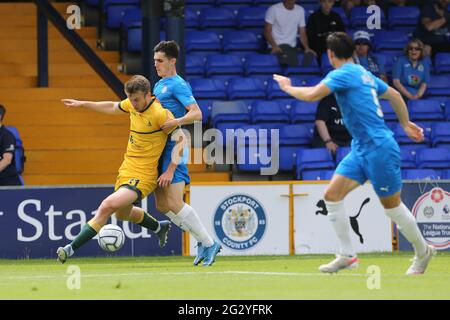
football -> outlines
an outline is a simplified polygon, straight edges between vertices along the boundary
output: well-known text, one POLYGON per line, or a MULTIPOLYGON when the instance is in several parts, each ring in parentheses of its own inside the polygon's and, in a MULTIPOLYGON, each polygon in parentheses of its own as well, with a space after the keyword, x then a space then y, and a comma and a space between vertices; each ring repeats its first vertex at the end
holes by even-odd
POLYGON ((125 236, 123 230, 118 226, 113 224, 109 224, 102 227, 99 232, 98 237, 98 243, 102 249, 108 252, 114 252, 120 249, 123 245, 125 240, 125 236))

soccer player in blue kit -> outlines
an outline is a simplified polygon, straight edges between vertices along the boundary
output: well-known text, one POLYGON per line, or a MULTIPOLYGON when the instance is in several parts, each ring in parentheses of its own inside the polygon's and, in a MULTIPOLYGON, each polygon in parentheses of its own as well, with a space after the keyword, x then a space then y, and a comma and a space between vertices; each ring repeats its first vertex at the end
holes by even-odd
POLYGON ((326 273, 334 273, 340 270, 358 268, 359 261, 351 244, 349 219, 345 212, 343 201, 347 194, 368 180, 372 183, 373 187, 385 209, 385 214, 395 222, 405 237, 414 246, 415 256, 413 262, 406 272, 408 275, 424 273, 435 251, 433 247, 427 244, 420 232, 412 214, 402 202, 400 197, 402 185, 401 178, 401 164, 400 149, 391 132, 385 124, 378 97, 389 100, 399 119, 400 123, 408 136, 415 142, 423 142, 423 130, 409 120, 408 111, 400 93, 359 65, 353 63, 352 57, 354 49, 352 39, 345 33, 337 32, 327 36, 327 52, 331 65, 335 68, 315 87, 293 87, 289 78, 274 75, 282 90, 298 99, 308 101, 317 101, 330 94, 334 93, 343 116, 344 123, 353 137, 351 151, 339 164, 325 193, 324 198, 328 211, 328 216, 339 240, 340 250, 332 262, 320 266, 319 270, 326 273))
MULTIPOLYGON (((155 192, 157 209, 169 217, 172 222, 183 230, 189 232, 196 238, 198 251, 193 264, 198 265, 203 260, 203 267, 212 265, 217 254, 221 249, 221 245, 209 235, 195 210, 183 201, 183 194, 185 185, 190 183, 187 165, 187 150, 185 150, 181 161, 174 161, 172 154, 176 142, 169 137, 166 146, 159 163, 159 176, 158 181, 159 185, 155 192)), ((153 92, 162 105, 173 113, 175 119, 166 122, 162 125, 162 129, 189 124, 202 119, 202 113, 192 93, 191 87, 184 79, 177 75, 176 66, 179 50, 177 43, 173 41, 162 41, 154 47, 154 62, 157 73, 162 79, 155 84, 153 92)))

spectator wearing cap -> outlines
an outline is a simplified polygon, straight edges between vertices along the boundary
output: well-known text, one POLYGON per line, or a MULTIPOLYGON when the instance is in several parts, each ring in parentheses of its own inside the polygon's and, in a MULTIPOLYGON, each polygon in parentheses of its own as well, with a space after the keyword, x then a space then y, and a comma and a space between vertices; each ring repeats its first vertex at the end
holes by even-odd
POLYGON ((312 14, 308 19, 308 22, 306 28, 309 42, 310 46, 318 55, 320 58, 327 51, 326 40, 327 36, 331 33, 340 31, 345 33, 345 27, 340 16, 335 12, 332 11, 332 8, 336 0, 319 0, 320 5, 319 9, 312 14))
POLYGON ((388 81, 383 63, 376 58, 370 51, 371 47, 371 42, 369 33, 365 31, 358 31, 354 34, 353 38, 355 45, 355 52, 354 57, 355 63, 362 65, 365 69, 371 72, 378 77, 387 83, 388 81))
POLYGON ((412 100, 421 99, 425 93, 430 76, 430 69, 429 60, 426 59, 424 55, 424 45, 422 41, 418 39, 412 39, 407 44, 404 51, 405 55, 399 58, 394 65, 392 77, 394 87, 398 89, 405 99, 412 100))

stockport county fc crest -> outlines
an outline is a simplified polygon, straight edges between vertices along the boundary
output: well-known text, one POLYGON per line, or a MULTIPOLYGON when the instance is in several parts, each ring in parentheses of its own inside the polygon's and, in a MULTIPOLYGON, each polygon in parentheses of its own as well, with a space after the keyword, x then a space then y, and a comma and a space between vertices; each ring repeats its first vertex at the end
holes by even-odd
POLYGON ((214 217, 214 228, 217 236, 222 243, 229 248, 235 250, 247 250, 254 246, 260 241, 264 234, 266 227, 266 216, 263 208, 257 200, 247 195, 241 194, 237 194, 224 199, 217 208, 214 217))

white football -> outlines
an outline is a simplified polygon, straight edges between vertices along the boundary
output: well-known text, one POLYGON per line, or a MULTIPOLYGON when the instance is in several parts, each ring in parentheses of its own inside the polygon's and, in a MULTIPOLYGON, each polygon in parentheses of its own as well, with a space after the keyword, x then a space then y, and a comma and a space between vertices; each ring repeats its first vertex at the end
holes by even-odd
POLYGON ((125 240, 125 236, 123 230, 118 226, 113 224, 104 225, 100 230, 98 234, 98 243, 102 249, 108 252, 114 252, 120 249, 123 245, 125 240))

